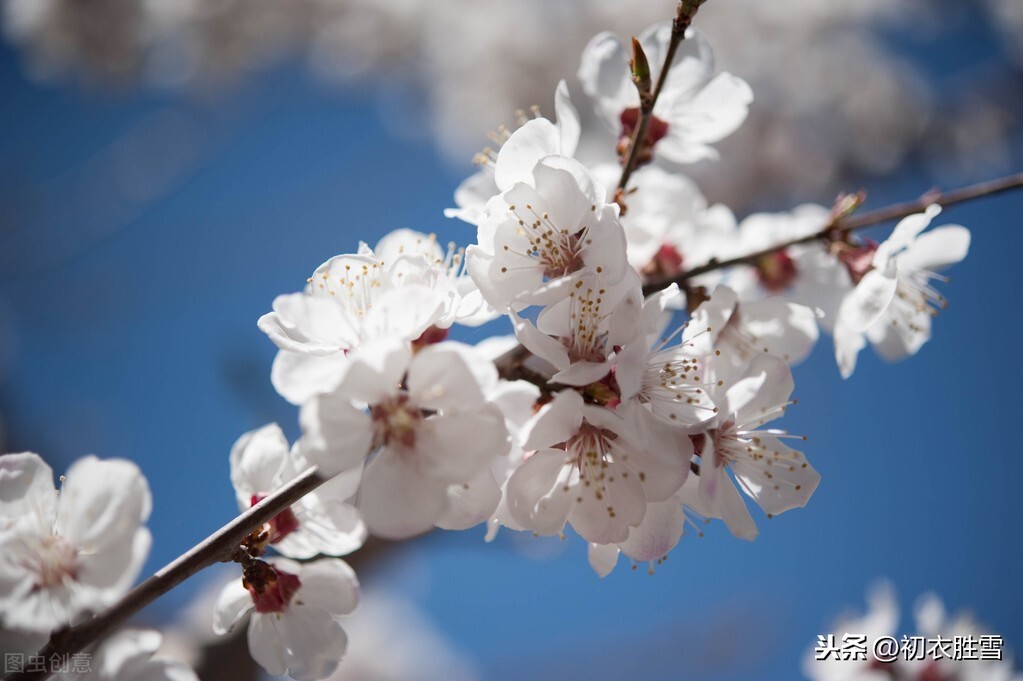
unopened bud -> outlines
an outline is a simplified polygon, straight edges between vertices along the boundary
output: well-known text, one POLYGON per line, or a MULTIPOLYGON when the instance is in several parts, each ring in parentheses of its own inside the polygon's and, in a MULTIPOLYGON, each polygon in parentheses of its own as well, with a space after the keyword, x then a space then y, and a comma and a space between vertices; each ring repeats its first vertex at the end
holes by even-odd
POLYGON ((632 46, 633 56, 630 62, 632 75, 632 79, 636 86, 642 103, 649 102, 652 96, 652 82, 649 62, 640 42, 634 36, 632 39, 632 46))

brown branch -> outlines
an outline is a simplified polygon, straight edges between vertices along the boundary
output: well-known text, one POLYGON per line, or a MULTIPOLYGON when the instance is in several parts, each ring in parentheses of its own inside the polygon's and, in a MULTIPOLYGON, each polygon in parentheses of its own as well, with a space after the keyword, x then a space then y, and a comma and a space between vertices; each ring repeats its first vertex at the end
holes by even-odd
POLYGON ((678 48, 698 9, 707 0, 680 0, 675 17, 672 23, 672 32, 663 65, 652 93, 646 92, 640 87, 640 104, 639 119, 629 145, 629 152, 617 186, 616 199, 624 194, 631 176, 638 164, 655 104, 663 88, 678 48))
MULTIPOLYGON (((262 500, 134 588, 111 607, 74 626, 55 631, 47 644, 38 654, 48 661, 54 654, 64 659, 98 641, 147 605, 192 575, 217 562, 228 561, 249 534, 329 479, 321 476, 314 466, 301 474, 279 490, 262 500)), ((50 671, 24 671, 12 673, 4 677, 4 681, 40 681, 49 677, 50 671)))
POLYGON ((917 200, 893 205, 841 219, 832 221, 817 232, 748 254, 724 260, 711 259, 708 263, 691 269, 676 277, 650 281, 643 286, 644 296, 659 291, 675 283, 682 286, 690 279, 717 270, 738 265, 750 265, 762 258, 796 245, 822 240, 837 240, 854 231, 902 218, 923 211, 928 205, 935 204, 946 206, 1000 193, 1023 187, 1023 173, 1016 174, 946 192, 929 192, 917 200))

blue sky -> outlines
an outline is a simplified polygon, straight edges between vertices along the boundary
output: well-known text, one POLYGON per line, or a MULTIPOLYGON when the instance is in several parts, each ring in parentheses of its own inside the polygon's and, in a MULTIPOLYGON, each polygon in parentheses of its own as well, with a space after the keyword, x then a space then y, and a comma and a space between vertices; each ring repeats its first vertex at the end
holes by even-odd
MULTIPOLYGON (((369 95, 317 86, 296 66, 264 74, 221 99, 39 86, 24 80, 9 46, 0 51, 0 125, 0 405, 11 448, 37 450, 60 470, 83 453, 137 460, 152 486, 154 547, 145 571, 152 572, 231 517, 236 507, 228 478, 227 452, 240 433, 276 419, 293 435, 297 416, 268 383, 274 348, 254 326, 277 294, 298 290, 316 264, 401 226, 432 232, 463 244, 473 240, 473 229, 442 217, 456 183, 471 169, 445 166, 429 144, 388 136, 369 95)), ((652 577, 623 565, 605 581, 591 573, 582 542, 505 536, 484 545, 481 530, 434 534, 396 551, 361 578, 415 598, 456 644, 472 654, 488 679, 548 678, 745 679, 789 681, 799 677, 799 660, 837 613, 862 604, 866 587, 880 576, 893 580, 908 611, 917 595, 933 589, 954 609, 969 608, 1023 651, 1023 582, 1019 581, 1022 461, 1016 424, 1023 403, 1018 271, 1023 193, 992 198, 947 210, 942 219, 972 228, 972 251, 945 289, 952 305, 937 318, 935 337, 915 359, 891 367, 866 352, 852 380, 841 381, 826 340, 795 373, 799 403, 784 420, 788 430, 809 435, 806 452, 823 479, 808 508, 768 520, 758 513, 761 535, 753 544, 732 539, 721 524, 709 525, 704 538, 687 537, 652 577)), ((896 177, 864 179, 873 206, 917 196, 936 181, 919 167, 906 167, 896 177)), ((164 598, 154 610, 167 615, 194 592, 193 586, 164 598)), ((1009 156, 1019 162, 1023 143, 1017 132, 1009 156)), ((457 337, 472 343, 481 332, 465 329, 457 337)))

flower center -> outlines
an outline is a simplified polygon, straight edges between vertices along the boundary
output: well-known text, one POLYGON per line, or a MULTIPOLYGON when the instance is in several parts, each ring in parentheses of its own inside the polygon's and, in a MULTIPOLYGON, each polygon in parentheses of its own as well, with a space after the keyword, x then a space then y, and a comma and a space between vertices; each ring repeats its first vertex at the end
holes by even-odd
MULTIPOLYGON (((669 127, 668 123, 651 114, 644 139, 639 141, 639 148, 636 167, 649 163, 653 158, 653 146, 668 134, 669 127)), ((620 161, 624 163, 627 158, 632 138, 639 123, 640 117, 640 110, 634 107, 623 111, 620 116, 620 121, 622 129, 617 148, 620 161)))
POLYGON ((837 257, 846 267, 854 286, 858 284, 862 279, 873 267, 873 258, 879 244, 873 241, 868 241, 864 246, 855 247, 846 245, 837 253, 837 257))
POLYGON ((583 289, 583 281, 577 281, 573 291, 569 293, 571 307, 569 323, 570 336, 561 338, 562 344, 566 347, 570 359, 573 363, 582 361, 599 363, 607 361, 607 350, 606 346, 608 333, 603 322, 607 315, 602 312, 603 296, 606 291, 602 288, 595 291, 590 288, 583 289))
POLYGON ((756 264, 757 275, 762 286, 767 290, 773 293, 777 293, 783 291, 791 285, 798 275, 797 269, 794 261, 785 250, 761 257, 756 264))
POLYGON ((664 243, 642 270, 642 274, 650 278, 660 279, 665 278, 674 278, 682 273, 684 259, 682 253, 673 245, 664 243))
MULTIPOLYGON (((509 205, 509 210, 518 222, 518 233, 529 241, 525 252, 518 254, 540 262, 545 277, 555 280, 584 268, 581 252, 586 243, 585 236, 588 230, 588 225, 571 232, 567 229, 559 228, 552 220, 548 212, 538 213, 532 204, 525 204, 525 211, 514 205, 509 205)), ((512 246, 507 244, 504 250, 511 250, 512 246)))
MULTIPOLYGON (((266 523, 268 527, 268 543, 275 544, 282 540, 288 535, 299 528, 300 523, 291 508, 289 507, 279 513, 266 523)), ((251 506, 255 506, 260 501, 266 498, 267 494, 256 494, 251 496, 251 506)))
POLYGON ((414 447, 416 429, 424 417, 423 411, 409 403, 409 396, 405 393, 401 393, 371 407, 371 416, 377 440, 381 445, 400 444, 408 448, 414 447))
POLYGON ((36 574, 34 590, 48 589, 65 583, 67 579, 75 580, 79 568, 77 560, 77 550, 62 537, 55 535, 49 535, 40 539, 25 563, 25 567, 36 574))
POLYGON ((255 561, 244 568, 243 585, 249 592, 253 600, 257 613, 279 613, 284 611, 302 583, 296 575, 288 573, 262 561, 255 561))

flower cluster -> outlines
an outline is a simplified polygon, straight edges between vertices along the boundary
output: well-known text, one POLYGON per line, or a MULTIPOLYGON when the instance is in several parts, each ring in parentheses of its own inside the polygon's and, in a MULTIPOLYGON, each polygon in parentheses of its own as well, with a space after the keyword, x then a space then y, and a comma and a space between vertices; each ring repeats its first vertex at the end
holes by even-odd
MULTIPOLYGON (((903 219, 884 243, 861 240, 841 224, 860 202, 843 196, 832 209, 807 204, 789 213, 752 215, 739 223, 727 207, 709 204, 682 167, 718 155, 712 145, 735 131, 746 118, 753 96, 745 81, 716 69, 709 41, 688 23, 700 2, 682 2, 676 21, 653 26, 632 42, 632 55, 612 34, 600 34, 585 47, 578 76, 597 116, 615 135, 619 163, 591 162, 578 144, 584 127, 564 81, 556 88, 556 120, 539 115, 498 136, 501 148, 481 154, 481 169, 458 188, 450 215, 476 226, 476 241, 463 250, 412 230, 397 230, 376 244, 331 258, 313 271, 303 291, 279 296, 257 325, 279 349, 270 376, 280 395, 299 407, 300 437, 292 444, 275 423, 241 436, 229 456, 239 510, 246 511, 312 471, 323 484, 252 531, 231 555, 243 572, 217 599, 214 630, 224 634, 249 615, 248 641, 253 658, 269 672, 308 681, 333 675, 348 645, 340 620, 356 609, 360 591, 354 571, 340 558, 361 547, 369 535, 400 541, 437 528, 459 530, 486 524, 488 540, 501 529, 562 536, 568 526, 589 544, 589 563, 601 577, 611 573, 622 553, 635 564, 660 562, 698 520, 721 519, 734 536, 752 540, 759 533, 747 498, 769 517, 806 505, 820 480, 803 453, 788 444, 806 440, 775 426, 795 400, 791 367, 807 357, 823 331, 832 334, 839 370, 848 378, 868 341, 888 360, 915 354, 931 335, 931 318, 946 302, 933 285, 937 271, 966 257, 970 232, 956 225, 927 230, 939 207, 903 219), (478 325, 502 316, 510 319, 514 340, 491 339, 474 347, 447 338, 453 324, 478 325)), ((32 454, 0 458, 0 603, 8 626, 48 631, 110 604, 134 579, 150 539, 140 524, 150 512, 146 484, 132 464, 87 459, 73 467, 61 496, 54 496, 50 469, 32 454)))

